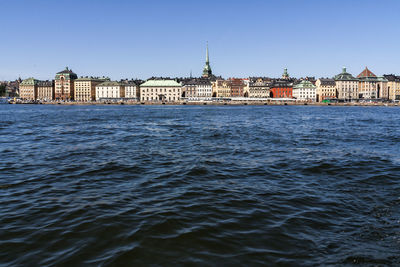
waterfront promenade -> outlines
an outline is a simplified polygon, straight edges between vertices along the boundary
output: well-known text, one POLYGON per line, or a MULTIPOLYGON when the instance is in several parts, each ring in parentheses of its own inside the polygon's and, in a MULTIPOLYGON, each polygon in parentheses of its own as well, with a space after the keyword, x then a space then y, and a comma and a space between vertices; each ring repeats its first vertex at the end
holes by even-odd
POLYGON ((278 101, 252 101, 250 100, 246 101, 191 101, 187 102, 183 101, 167 102, 161 102, 139 101, 132 102, 120 101, 98 102, 65 102, 61 101, 43 102, 36 102, 22 101, 18 102, 10 101, 10 104, 33 104, 56 105, 65 105, 69 106, 80 105, 170 105, 202 105, 225 106, 231 106, 252 105, 256 106, 267 105, 293 105, 297 106, 301 105, 318 106, 386 106, 395 107, 399 106, 399 103, 393 102, 384 103, 382 102, 350 102, 328 103, 315 102, 293 101, 284 101, 286 100, 278 101))

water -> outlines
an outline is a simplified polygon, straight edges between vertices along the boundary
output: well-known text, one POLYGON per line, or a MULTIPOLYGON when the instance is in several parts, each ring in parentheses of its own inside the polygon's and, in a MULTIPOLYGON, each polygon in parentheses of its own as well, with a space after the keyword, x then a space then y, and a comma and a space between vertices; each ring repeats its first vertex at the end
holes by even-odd
POLYGON ((0 105, 0 265, 63 266, 88 265, 120 266, 155 265, 342 265, 348 264, 377 265, 400 265, 400 108, 394 107, 225 106, 86 106, 0 105))

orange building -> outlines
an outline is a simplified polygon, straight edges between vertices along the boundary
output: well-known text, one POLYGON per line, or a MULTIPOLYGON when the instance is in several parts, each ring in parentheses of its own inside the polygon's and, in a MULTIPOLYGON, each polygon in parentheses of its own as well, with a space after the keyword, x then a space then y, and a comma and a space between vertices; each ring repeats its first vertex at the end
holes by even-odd
POLYGON ((291 81, 287 80, 277 80, 273 82, 270 89, 270 97, 273 98, 292 98, 293 90, 293 84, 291 81))

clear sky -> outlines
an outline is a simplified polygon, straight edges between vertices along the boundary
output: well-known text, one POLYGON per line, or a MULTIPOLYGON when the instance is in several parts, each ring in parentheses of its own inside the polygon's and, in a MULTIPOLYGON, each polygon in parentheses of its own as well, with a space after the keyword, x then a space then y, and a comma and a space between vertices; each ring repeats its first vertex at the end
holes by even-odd
POLYGON ((130 78, 147 78, 151 76, 189 76, 191 69, 195 77, 201 75, 205 59, 205 44, 209 42, 211 64, 214 74, 229 77, 265 76, 278 77, 282 74, 283 68, 287 67, 291 76, 298 77, 309 76, 330 77, 340 72, 343 65, 355 76, 367 66, 377 75, 391 73, 400 74, 400 15, 400 0, 275 0, 204 0, 200 1, 162 0, 108 0, 70 0, 66 1, 44 0, 0 0, 0 80, 33 77, 40 79, 52 79, 56 73, 69 66, 80 76, 108 76, 113 79, 130 78))

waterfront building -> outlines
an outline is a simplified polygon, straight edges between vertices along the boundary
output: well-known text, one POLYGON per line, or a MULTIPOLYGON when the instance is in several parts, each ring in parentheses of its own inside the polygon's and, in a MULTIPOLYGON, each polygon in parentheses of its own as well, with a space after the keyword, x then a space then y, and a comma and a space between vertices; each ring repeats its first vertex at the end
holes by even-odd
POLYGON ((389 97, 390 100, 400 100, 400 76, 392 75, 394 74, 390 74, 388 75, 383 75, 386 80, 388 81, 387 85, 389 97))
POLYGON ((35 79, 31 77, 22 81, 19 87, 20 93, 20 98, 26 100, 36 100, 37 98, 37 86, 38 80, 35 79))
MULTIPOLYGON (((266 98, 270 97, 270 83, 269 83, 261 78, 251 78, 249 79, 248 88, 248 97, 253 98, 266 98)), ((246 92, 245 95, 246 97, 246 92)))
POLYGON ((10 81, 5 83, 5 92, 7 97, 15 97, 19 95, 19 91, 20 85, 22 81, 21 78, 18 78, 18 79, 14 81, 10 81))
POLYGON ((359 80, 358 90, 358 94, 360 99, 376 99, 378 98, 389 99, 389 96, 387 88, 387 83, 388 81, 383 77, 378 77, 373 73, 366 67, 357 77, 359 80))
POLYGON ((195 79, 190 80, 186 81, 183 83, 182 92, 181 96, 185 98, 193 98, 197 96, 196 89, 196 87, 197 83, 195 79))
POLYGON ((317 96, 316 97, 317 101, 320 102, 326 99, 336 99, 337 97, 336 88, 336 84, 334 79, 325 78, 321 78, 316 81, 316 88, 317 86, 316 92, 317 96))
POLYGON ((206 53, 206 62, 203 70, 203 74, 202 77, 205 78, 211 78, 212 76, 212 71, 209 60, 209 55, 208 44, 207 42, 206 53))
POLYGON ((270 87, 270 97, 273 98, 292 98, 293 86, 293 82, 290 80, 287 79, 283 80, 277 80, 273 81, 270 87))
POLYGON ((78 78, 76 74, 71 70, 66 67, 66 69, 57 73, 55 79, 55 99, 62 100, 70 100, 74 98, 74 81, 78 78))
POLYGON ((141 101, 177 101, 181 99, 182 84, 174 80, 165 80, 167 79, 157 80, 153 79, 147 81, 140 86, 140 95, 141 101))
POLYGON ((244 92, 245 84, 243 80, 244 79, 235 78, 231 78, 230 81, 230 97, 244 97, 244 92))
POLYGON ((125 93, 124 84, 119 82, 113 81, 106 81, 96 85, 96 101, 107 100, 120 100, 125 97, 125 93))
POLYGON ((51 81, 47 80, 45 81, 38 81, 37 84, 37 100, 42 100, 46 101, 53 100, 54 98, 54 93, 55 89, 54 84, 54 80, 51 81))
POLYGON ((345 67, 343 67, 342 72, 334 77, 338 98, 346 101, 347 100, 351 101, 353 99, 357 99, 358 97, 358 84, 359 80, 351 75, 352 74, 348 73, 345 67))
POLYGON ((214 89, 214 93, 213 96, 218 97, 231 97, 231 84, 229 80, 227 80, 219 79, 215 81, 213 91, 214 89))
POLYGON ((140 98, 140 85, 141 81, 137 80, 124 80, 126 81, 121 81, 124 83, 125 87, 125 97, 126 99, 138 101, 140 98))
POLYGON ((304 101, 308 101, 315 102, 316 100, 316 86, 312 84, 313 83, 307 80, 304 80, 294 86, 293 87, 292 94, 293 98, 295 98, 298 100, 304 101))
POLYGON ((96 86, 108 80, 109 80, 109 78, 101 77, 103 78, 97 77, 91 77, 85 76, 87 77, 81 77, 75 80, 74 83, 74 97, 75 101, 84 102, 88 102, 96 100, 96 86))
POLYGON ((198 79, 196 82, 196 95, 197 97, 208 98, 212 97, 212 85, 209 79, 198 79))

